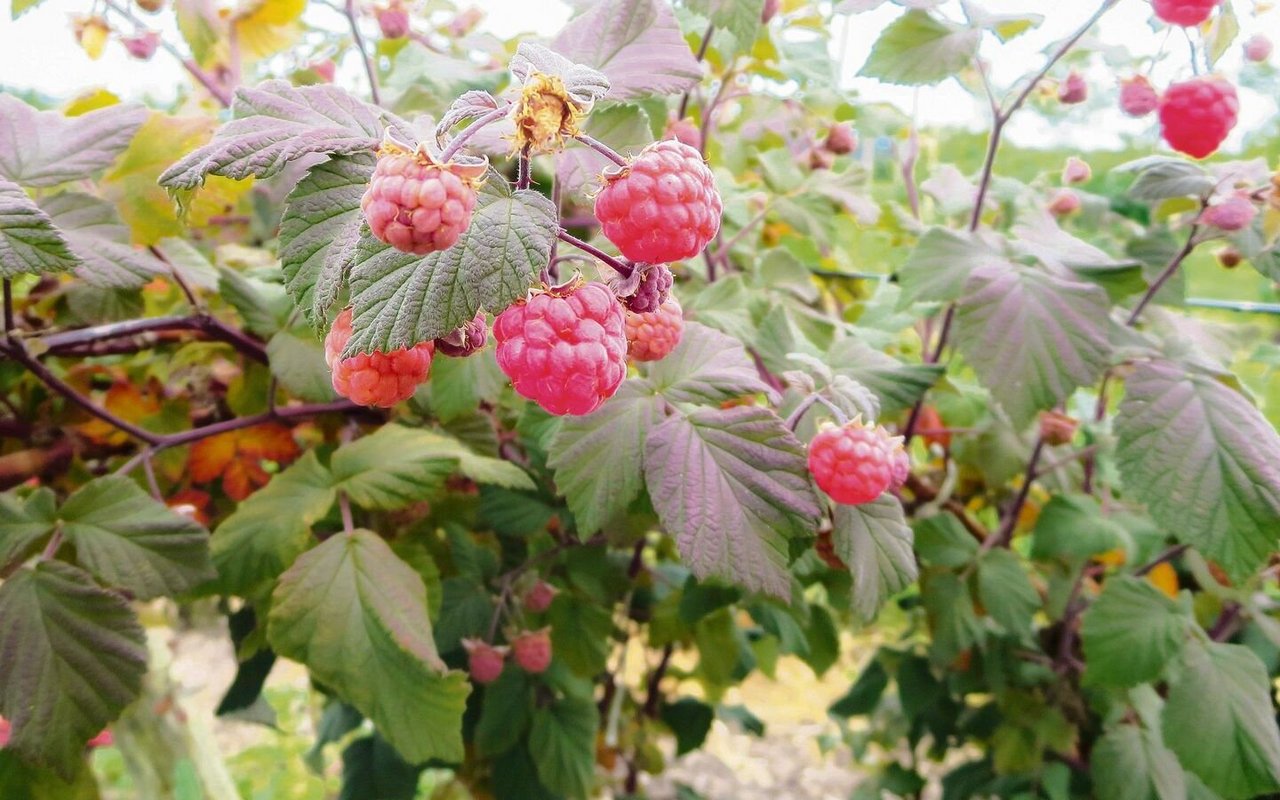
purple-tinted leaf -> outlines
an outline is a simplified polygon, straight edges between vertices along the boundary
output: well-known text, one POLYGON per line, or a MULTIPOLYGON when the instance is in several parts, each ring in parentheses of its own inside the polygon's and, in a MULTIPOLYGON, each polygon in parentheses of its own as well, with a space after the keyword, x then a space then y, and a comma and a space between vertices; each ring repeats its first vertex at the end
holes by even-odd
POLYGON ((471 90, 456 98, 437 124, 435 131, 437 138, 444 136, 453 127, 464 120, 479 116, 498 108, 498 101, 489 92, 481 90, 471 90))
POLYGON ((1176 197, 1201 197, 1210 192, 1218 181, 1207 173, 1203 167, 1185 159, 1162 156, 1150 156, 1123 164, 1115 168, 1114 172, 1132 172, 1137 174, 1128 192, 1136 200, 1153 202, 1176 197))
POLYGON ((1126 392, 1116 423, 1119 465, 1126 489, 1145 503, 1158 523, 1220 564, 1234 580, 1243 579, 1257 569, 1276 548, 1280 532, 1280 437, 1259 411, 1239 393, 1211 377, 1189 371, 1166 361, 1139 364, 1126 381, 1126 392))
POLYGON ((53 222, 19 186, 0 177, 0 276, 9 277, 27 272, 36 274, 71 270, 80 262, 71 251, 65 237, 54 227, 53 222))
POLYGON ((527 82, 535 73, 560 78, 571 101, 583 112, 590 111, 594 103, 605 96, 611 86, 608 78, 598 70, 576 63, 553 51, 534 43, 521 43, 510 63, 510 68, 514 76, 522 82, 527 82))
POLYGON ((32 187, 49 187, 86 177, 110 165, 125 148, 150 113, 145 107, 134 105, 116 105, 98 109, 76 117, 67 117, 57 111, 39 111, 11 95, 0 95, 0 176, 21 185, 32 187))
POLYGON ((345 157, 336 157, 312 168, 288 196, 279 234, 279 251, 287 289, 294 302, 316 329, 325 326, 329 310, 337 300, 354 259, 364 219, 360 209, 360 202, 373 171, 374 156, 362 153, 345 157))
POLYGON ((956 318, 956 339, 958 348, 1017 425, 1028 424, 1040 410, 1049 409, 1066 398, 1076 387, 1094 382, 1107 365, 1110 356, 1108 298, 1099 286, 1070 280, 1046 271, 995 263, 975 268, 965 286, 966 295, 959 302, 956 318))
POLYGON ((849 568, 853 581, 852 593, 853 611, 864 621, 872 620, 885 600, 908 586, 917 577, 917 567, 912 547, 912 529, 906 524, 900 502, 891 495, 886 494, 872 502, 855 506, 835 505, 832 539, 835 552, 849 568))
POLYGON ((807 473, 804 448, 773 412, 762 407, 737 407, 728 409, 699 409, 686 416, 674 413, 652 430, 645 447, 645 476, 649 493, 663 526, 675 537, 682 557, 699 578, 714 576, 729 579, 751 590, 766 592, 785 599, 791 596, 791 581, 787 570, 788 538, 812 530, 821 512, 807 473))
POLYGON ((940 365, 920 364, 906 364, 854 337, 847 336, 834 342, 826 355, 827 361, 836 374, 844 375, 871 390, 880 399, 881 413, 888 414, 912 406, 935 383, 945 370, 940 365))
POLYGON ((110 203, 86 194, 66 191, 43 201, 43 209, 66 238, 72 253, 82 262, 74 268, 77 275, 88 283, 102 288, 129 289, 140 287, 165 270, 164 265, 147 251, 130 244, 129 229, 120 222, 114 207, 110 203))
POLYGON ((658 392, 671 401, 690 403, 715 403, 738 396, 761 393, 771 393, 771 389, 762 382, 753 361, 739 341, 716 330, 697 323, 686 323, 681 341, 669 356, 649 366, 647 376, 658 392))
POLYGON ((664 0, 600 0, 568 24, 552 42, 551 49, 574 61, 597 68, 607 76, 611 85, 607 98, 624 99, 650 94, 671 94, 687 90, 702 78, 702 70, 685 41, 669 4, 664 0))
POLYGON ((987 243, 973 234, 941 227, 931 227, 920 239, 898 272, 902 292, 899 301, 899 309, 918 301, 949 302, 959 297, 971 271, 982 264, 1004 261, 1002 255, 987 243))

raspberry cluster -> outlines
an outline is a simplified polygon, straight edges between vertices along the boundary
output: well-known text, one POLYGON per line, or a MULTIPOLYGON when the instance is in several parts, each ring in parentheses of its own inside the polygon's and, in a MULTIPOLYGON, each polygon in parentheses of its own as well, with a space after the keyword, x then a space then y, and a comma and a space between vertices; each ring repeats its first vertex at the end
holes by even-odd
POLYGON ((423 152, 407 152, 393 148, 384 150, 378 159, 373 177, 361 200, 361 206, 373 236, 401 251, 421 255, 446 249, 454 245, 470 224, 477 197, 471 169, 448 164, 436 164, 423 152))
POLYGON ((871 502, 893 486, 896 475, 901 474, 903 468, 897 462, 897 452, 902 450, 900 437, 892 437, 882 427, 863 423, 859 417, 841 426, 826 423, 809 444, 808 467, 820 489, 839 504, 855 505, 871 502))
POLYGON ((722 205, 711 171, 697 150, 679 141, 666 139, 649 145, 626 167, 614 174, 605 176, 605 186, 596 198, 595 213, 604 234, 626 258, 639 262, 664 263, 690 258, 700 252, 719 230, 722 205))
POLYGON ((628 354, 633 360, 643 362, 661 360, 671 353, 678 344, 682 336, 684 325, 682 308, 674 298, 670 298, 660 308, 648 313, 627 313, 626 318, 626 337, 628 344, 628 354))
POLYGON ((1194 79, 1171 85, 1160 100, 1159 115, 1163 139, 1176 150, 1196 158, 1204 158, 1215 152, 1236 124, 1239 110, 1238 98, 1234 86, 1220 78, 1207 77, 1194 79))
POLYGON ((412 348, 362 354, 344 360, 341 355, 352 335, 352 311, 348 308, 340 313, 324 341, 325 359, 332 373, 332 384, 337 393, 360 405, 388 408, 412 396, 418 386, 428 378, 434 351, 433 342, 423 342, 412 348))
POLYGON ((1153 9, 1156 16, 1163 21, 1173 25, 1188 27, 1196 26, 1206 21, 1220 4, 1222 0, 1153 0, 1153 9))
POLYGON ((511 306, 497 317, 494 328, 499 366, 512 382, 517 393, 536 402, 548 412, 557 415, 581 415, 589 413, 614 394, 625 376, 627 344, 624 311, 609 288, 599 283, 586 283, 536 294, 528 301, 511 306))

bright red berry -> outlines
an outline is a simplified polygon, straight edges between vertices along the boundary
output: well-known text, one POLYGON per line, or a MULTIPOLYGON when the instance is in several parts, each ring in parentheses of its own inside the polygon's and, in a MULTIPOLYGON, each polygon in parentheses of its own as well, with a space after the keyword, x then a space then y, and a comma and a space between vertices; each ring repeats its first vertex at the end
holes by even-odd
POLYGON ((480 684, 488 684, 494 682, 500 677, 504 667, 505 658, 508 648, 495 646, 478 639, 463 639, 462 644, 468 656, 468 671, 473 682, 480 684))
POLYGON ((485 314, 480 310, 473 319, 444 337, 434 339, 435 350, 446 357, 467 357, 483 349, 488 342, 488 328, 485 314))
POLYGON ((1081 200, 1079 194, 1070 189, 1060 189, 1055 194, 1048 205, 1048 209, 1054 216, 1066 216, 1079 210, 1081 206, 1081 200))
POLYGON ((656 311, 642 314, 626 313, 626 336, 628 343, 628 355, 635 361, 656 361, 666 357, 678 344, 682 336, 684 325, 682 310, 676 298, 671 298, 656 311))
POLYGON ((667 124, 663 138, 674 139, 696 150, 700 150, 702 142, 702 135, 700 129, 689 119, 680 119, 670 118, 667 124))
POLYGON ((352 335, 352 311, 348 308, 340 313, 326 337, 324 344, 326 361, 332 372, 332 384, 337 393, 361 405, 388 408, 412 396, 418 386, 428 378, 434 349, 433 342, 423 342, 412 348, 395 350, 388 353, 375 352, 342 359, 341 355, 352 335))
POLYGON ((603 283, 587 283, 537 294, 527 301, 511 306, 497 317, 494 327, 498 363, 519 394, 536 402, 547 411, 556 415, 581 415, 590 413, 616 392, 626 373, 626 343, 624 311, 613 294, 603 283))
POLYGON ((1059 86, 1058 95, 1059 101, 1064 104, 1076 104, 1086 101, 1088 94, 1088 86, 1083 76, 1073 70, 1059 86))
POLYGON ((9 740, 11 731, 11 724, 4 718, 0 717, 0 748, 4 748, 7 744, 9 740))
POLYGON ((1130 78, 1121 81, 1120 96, 1120 108, 1127 115, 1138 118, 1146 116, 1158 108, 1161 98, 1147 78, 1138 74, 1130 78))
POLYGON ((149 60, 156 52, 160 39, 159 33, 155 31, 143 31, 132 35, 121 37, 121 42, 131 57, 141 60, 149 60))
POLYGON ((1246 194, 1235 194, 1220 202, 1210 206, 1203 211, 1199 218, 1199 223, 1232 233, 1248 227, 1253 221, 1257 214, 1257 209, 1246 194))
POLYGON ((894 473, 894 450, 900 447, 900 441, 876 426, 862 423, 859 417, 840 427, 827 423, 809 444, 808 467, 819 487, 838 503, 854 505, 870 502, 878 497, 891 486, 894 473))
POLYGON ((629 311, 642 314, 657 310, 669 298, 669 291, 673 284, 673 277, 668 267, 662 264, 653 264, 645 268, 638 287, 632 295, 621 299, 623 306, 629 311))
POLYGON ((528 589, 522 598, 525 609, 532 613, 543 613, 549 608, 558 591, 555 587, 539 579, 535 584, 528 589))
POLYGON ((1273 48, 1271 40, 1264 34, 1259 33, 1253 36, 1244 43, 1244 53, 1247 60, 1257 63, 1266 61, 1271 55, 1273 48))
POLYGON ((406 37, 410 30, 410 19, 408 11, 401 3, 393 0, 391 4, 376 11, 376 18, 383 37, 387 39, 398 39, 406 37))
POLYGON ((1153 0, 1153 9, 1157 17, 1163 21, 1173 25, 1188 27, 1199 25, 1208 19, 1220 4, 1222 0, 1153 0))
POLYGON ((521 669, 529 673, 536 674, 544 672, 550 665, 552 658, 552 646, 550 638, 549 628, 543 628, 535 631, 525 631, 517 635, 511 642, 511 648, 514 659, 521 669))
POLYGON ((596 198, 595 212, 605 236, 616 245, 625 257, 637 262, 666 263, 694 257, 719 231, 722 205, 712 173, 697 150, 679 141, 665 140, 648 145, 626 168, 604 176, 605 186, 596 198))
POLYGON ((379 156, 373 177, 361 200, 361 206, 373 236, 401 251, 421 255, 446 249, 454 245, 469 226, 476 201, 475 183, 482 178, 485 168, 448 164, 437 164, 423 151, 407 152, 398 148, 389 148, 379 156))
POLYGON ((857 135, 847 122, 833 123, 829 128, 823 146, 832 153, 843 155, 853 152, 857 145, 857 135))
POLYGON ((1171 85, 1160 101, 1159 112, 1163 138, 1176 150, 1196 158, 1204 158, 1215 152, 1236 124, 1239 107, 1236 89, 1224 79, 1211 77, 1194 79, 1171 85))

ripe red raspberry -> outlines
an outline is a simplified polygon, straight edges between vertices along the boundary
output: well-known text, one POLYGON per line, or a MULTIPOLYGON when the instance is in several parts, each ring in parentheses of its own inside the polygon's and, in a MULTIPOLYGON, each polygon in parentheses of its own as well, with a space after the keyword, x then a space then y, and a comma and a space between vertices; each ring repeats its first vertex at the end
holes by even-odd
POLYGON ((894 452, 894 459, 892 465, 892 475, 890 489, 900 489, 905 483, 910 473, 910 457, 905 448, 899 446, 894 452))
POLYGON ((655 311, 667 301, 670 289, 673 284, 673 277, 669 269, 664 264, 656 264, 646 267, 635 293, 622 299, 623 306, 629 311, 641 314, 655 311))
POLYGON ((1271 55, 1273 47, 1271 40, 1264 34, 1259 33, 1253 36, 1244 43, 1244 52, 1246 59, 1252 62, 1258 63, 1266 61, 1271 55))
POLYGON ((1086 101, 1088 94, 1088 86, 1084 78, 1078 72, 1072 71, 1059 87, 1058 96, 1059 101, 1064 104, 1076 104, 1086 101))
POLYGON ((1224 79, 1211 77, 1194 79, 1171 85, 1160 101, 1159 112, 1163 138, 1176 150, 1196 158, 1204 158, 1215 152, 1236 124, 1239 105, 1235 88, 1224 79))
POLYGON ((522 599, 525 609, 532 613, 543 613, 549 608, 558 591, 555 587, 539 579, 524 595, 522 599))
POLYGON ((547 411, 556 415, 583 415, 593 411, 616 392, 626 373, 626 344, 624 311, 611 291, 601 283, 587 283, 537 294, 528 301, 511 306, 497 317, 494 327, 498 365, 512 381, 517 393, 536 402, 547 411))
POLYGON ((436 351, 445 356, 452 357, 467 357, 483 349, 487 343, 488 337, 488 328, 484 311, 479 311, 472 320, 445 336, 434 340, 436 351))
POLYGON ((625 257, 637 262, 666 263, 694 257, 719 232, 722 202, 710 170, 697 150, 679 141, 665 140, 648 145, 626 168, 604 176, 605 186, 596 198, 595 212, 605 236, 616 245, 625 257))
POLYGON ((815 551, 829 568, 839 571, 847 571, 848 567, 835 551, 832 530, 824 529, 819 532, 815 545, 815 551))
POLYGON ((1120 96, 1120 107, 1125 114, 1137 118, 1143 117, 1155 111, 1160 102, 1160 97, 1147 78, 1139 75, 1121 81, 1120 96))
POLYGON ((1246 194, 1235 194, 1220 202, 1210 206, 1203 211, 1199 218, 1199 223, 1229 232, 1239 231, 1248 227, 1253 221, 1257 214, 1257 209, 1246 194))
POLYGON ((433 342, 423 342, 410 349, 398 349, 388 353, 376 352, 343 359, 341 355, 352 334, 352 311, 348 308, 340 313, 326 337, 324 344, 326 361, 332 372, 332 383, 336 392, 360 405, 388 408, 412 396, 418 386, 428 378, 434 349, 433 342))
POLYGON ((478 639, 463 639, 462 644, 468 655, 468 671, 473 682, 480 684, 488 684, 494 682, 500 677, 504 667, 505 657, 509 648, 495 646, 478 639))
POLYGON ((869 502, 876 499, 891 486, 894 472, 894 450, 900 447, 901 440, 890 436, 882 429, 856 418, 842 426, 825 424, 809 445, 808 467, 819 487, 838 503, 855 505, 869 502))
POLYGON ((824 148, 833 153, 841 155, 851 153, 857 146, 857 136, 850 125, 846 122, 832 124, 829 128, 824 143, 824 148))
POLYGON ((377 9, 376 18, 383 37, 387 39, 398 39, 406 37, 410 30, 410 19, 408 11, 401 2, 394 0, 387 7, 377 9))
POLYGON ((121 42, 131 57, 140 60, 149 60, 156 52, 160 39, 159 33, 154 31, 143 31, 132 35, 121 37, 121 42))
POLYGON ((642 314, 630 313, 626 314, 626 336, 629 346, 628 355, 635 361, 656 361, 665 358, 678 344, 682 336, 684 325, 682 310, 676 298, 671 298, 656 311, 642 314))
POLYGON ((1081 200, 1079 196, 1075 191, 1068 189, 1060 189, 1055 194, 1048 205, 1048 209, 1054 216, 1065 216, 1073 213, 1079 210, 1081 206, 1081 200))
POLYGON ((446 249, 454 245, 470 224, 476 197, 474 183, 483 176, 483 169, 453 164, 438 165, 423 150, 411 153, 392 146, 385 149, 378 159, 373 177, 361 200, 361 206, 374 236, 401 251, 421 255, 446 249))
POLYGON ((689 119, 676 119, 672 117, 668 122, 664 134, 665 139, 674 139, 696 150, 700 150, 702 141, 701 130, 689 119))
POLYGON ((543 628, 536 631, 525 631, 517 635, 511 642, 512 654, 517 664, 525 671, 532 674, 542 673, 549 667, 552 659, 552 647, 548 628, 543 628))
POLYGON ((1153 0, 1153 9, 1157 17, 1163 21, 1173 25, 1188 27, 1199 25, 1208 19, 1220 4, 1221 0, 1153 0))

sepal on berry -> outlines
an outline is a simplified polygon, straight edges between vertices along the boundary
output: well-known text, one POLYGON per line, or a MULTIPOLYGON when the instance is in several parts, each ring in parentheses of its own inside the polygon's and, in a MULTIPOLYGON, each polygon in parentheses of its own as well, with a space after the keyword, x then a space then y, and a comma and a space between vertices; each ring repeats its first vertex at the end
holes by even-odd
POLYGON ((446 336, 434 340, 436 351, 442 355, 449 357, 467 357, 480 351, 486 346, 488 339, 488 329, 486 316, 483 311, 479 311, 473 319, 446 336))

